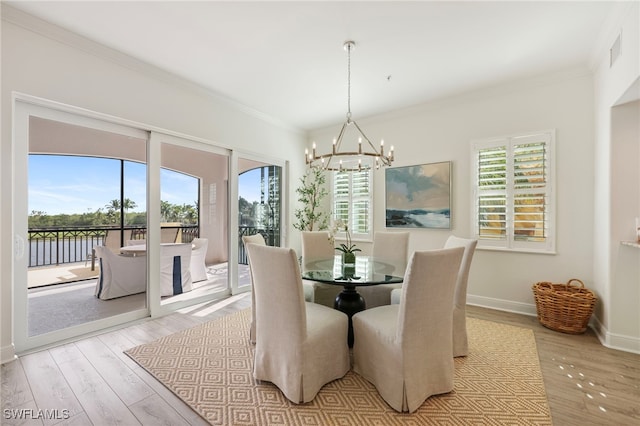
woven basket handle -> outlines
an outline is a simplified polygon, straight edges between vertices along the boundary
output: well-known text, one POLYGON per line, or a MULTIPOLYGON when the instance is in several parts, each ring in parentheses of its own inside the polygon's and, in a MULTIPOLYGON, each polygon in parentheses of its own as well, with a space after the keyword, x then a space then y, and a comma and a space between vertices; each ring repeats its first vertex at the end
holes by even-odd
POLYGON ((581 280, 573 278, 569 280, 566 285, 567 288, 572 287, 577 287, 577 285, 572 285, 573 280, 574 281, 576 281, 580 284, 580 288, 584 288, 584 284, 581 280))

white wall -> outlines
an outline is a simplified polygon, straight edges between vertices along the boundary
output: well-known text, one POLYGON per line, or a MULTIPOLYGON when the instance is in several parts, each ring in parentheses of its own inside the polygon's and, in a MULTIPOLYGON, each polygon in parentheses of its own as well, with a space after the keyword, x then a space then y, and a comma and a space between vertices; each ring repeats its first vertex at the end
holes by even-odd
POLYGON ((640 277, 632 272, 636 268, 640 249, 620 245, 621 240, 631 238, 630 230, 626 235, 622 228, 633 226, 634 218, 640 211, 633 213, 633 207, 619 208, 629 204, 640 192, 637 168, 637 148, 638 123, 640 118, 634 115, 633 107, 614 107, 620 103, 640 99, 640 4, 636 2, 629 2, 618 7, 602 37, 601 45, 595 56, 594 96, 595 100, 595 187, 594 210, 597 220, 594 224, 594 277, 600 299, 596 309, 599 336, 605 345, 640 352, 640 296, 640 277), (609 49, 618 35, 621 35, 621 54, 614 64, 610 66, 609 49))
POLYGON ((292 162, 291 172, 295 180, 303 167, 298 151, 302 150, 303 134, 238 105, 197 88, 174 77, 118 53, 96 45, 58 28, 53 27, 2 4, 1 53, 2 73, 0 102, 2 121, 1 164, 0 187, 2 196, 0 226, 0 306, 0 360, 4 361, 13 356, 11 311, 12 285, 26 287, 26 283, 12 283, 12 204, 11 93, 15 91, 59 102, 212 141, 218 145, 292 162))
MULTIPOLYGON (((453 161, 452 216, 452 230, 411 229, 410 250, 441 248, 449 234, 465 237, 471 236, 470 140, 530 131, 556 129, 557 255, 513 253, 478 250, 474 258, 468 289, 470 303, 531 314, 536 312, 531 286, 539 281, 565 282, 571 278, 581 278, 588 287, 593 287, 592 265, 593 261, 593 212, 593 95, 591 74, 585 70, 573 70, 563 73, 494 88, 365 120, 355 118, 371 140, 385 139, 385 146, 395 145, 396 151, 394 167, 444 161, 453 161)), ((385 230, 384 170, 376 171, 374 202, 375 230, 385 230)), ((335 132, 340 129, 337 125, 333 128, 313 131, 308 142, 314 140, 322 148, 329 148, 335 132)))

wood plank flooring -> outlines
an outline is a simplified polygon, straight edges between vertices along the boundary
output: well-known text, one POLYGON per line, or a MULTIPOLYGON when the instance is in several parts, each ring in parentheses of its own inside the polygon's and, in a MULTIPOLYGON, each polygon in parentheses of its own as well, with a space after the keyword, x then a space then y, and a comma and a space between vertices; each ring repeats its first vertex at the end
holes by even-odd
MULTIPOLYGON (((2 425, 203 425, 208 424, 186 405, 124 354, 123 350, 231 313, 250 306, 250 296, 246 294, 203 305, 200 309, 188 309, 160 318, 27 355, 1 367, 2 425)), ((533 329, 535 336, 552 418, 555 425, 640 425, 640 356, 603 347, 591 331, 581 335, 570 335, 554 332, 539 325, 536 318, 469 306, 467 316, 533 329)))

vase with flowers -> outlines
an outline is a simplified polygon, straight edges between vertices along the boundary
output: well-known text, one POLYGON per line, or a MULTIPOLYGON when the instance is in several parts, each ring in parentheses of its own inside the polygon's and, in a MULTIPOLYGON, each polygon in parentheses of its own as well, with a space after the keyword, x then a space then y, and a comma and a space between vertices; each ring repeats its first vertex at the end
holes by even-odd
POLYGON ((355 253, 361 251, 361 249, 357 248, 355 244, 352 242, 350 233, 347 225, 340 218, 334 222, 331 235, 334 236, 336 231, 344 230, 346 238, 346 242, 339 244, 339 246, 334 249, 341 252, 342 252, 342 262, 343 266, 355 267, 355 253))

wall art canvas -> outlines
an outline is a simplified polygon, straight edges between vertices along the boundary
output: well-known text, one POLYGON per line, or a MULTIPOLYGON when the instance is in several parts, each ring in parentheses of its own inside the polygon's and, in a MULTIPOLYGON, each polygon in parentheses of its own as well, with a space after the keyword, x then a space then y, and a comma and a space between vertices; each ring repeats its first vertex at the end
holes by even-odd
POLYGON ((451 203, 451 162, 441 162, 421 165, 385 169, 386 227, 391 228, 431 228, 450 229, 451 203))

